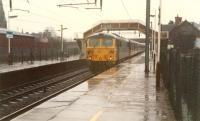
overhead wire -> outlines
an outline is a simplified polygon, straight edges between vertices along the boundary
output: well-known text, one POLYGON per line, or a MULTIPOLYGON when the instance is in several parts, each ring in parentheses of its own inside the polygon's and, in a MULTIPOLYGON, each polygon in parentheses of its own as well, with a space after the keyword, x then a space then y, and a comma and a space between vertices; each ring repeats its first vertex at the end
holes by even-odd
POLYGON ((124 0, 121 0, 122 5, 126 13, 130 20, 131 18, 132 20, 132 18, 129 13, 123 1, 124 0))
MULTIPOLYGON (((46 12, 51 14, 54 15, 54 16, 60 14, 56 12, 46 8, 40 6, 32 3, 28 3, 32 5, 30 6, 32 6, 40 10, 42 10, 46 11, 46 12)), ((40 15, 34 12, 31 13, 35 14, 40 15)), ((50 18, 50 17, 45 16, 45 17, 50 18)), ((39 16, 43 16, 45 15, 41 15, 39 16)), ((55 19, 54 18, 54 20, 55 20, 55 19)), ((60 20, 59 19, 59 21, 60 21, 60 20)))
MULTIPOLYGON (((57 15, 55 16, 60 15, 61 16, 62 15, 63 17, 63 14, 59 14, 58 12, 53 11, 50 9, 43 7, 42 7, 38 5, 33 3, 34 2, 29 2, 30 5, 35 8, 39 10, 43 10, 43 11, 48 13, 49 15, 49 13, 54 16, 57 15)), ((59 23, 61 24, 66 22, 63 21, 63 18, 62 20, 55 18, 40 14, 39 14, 35 12, 30 12, 31 14, 45 18, 47 18, 53 20, 54 22, 58 24, 59 23)), ((66 25, 69 26, 71 25, 66 25)), ((66 17, 65 18, 66 20, 66 17)))
MULTIPOLYGON (((43 7, 40 7, 42 6, 36 4, 31 1, 27 2, 28 5, 31 5, 29 6, 33 8, 30 9, 33 9, 33 10, 30 10, 30 13, 29 14, 43 18, 45 18, 52 21, 53 23, 58 25, 60 22, 61 24, 64 23, 63 20, 58 19, 53 17, 51 17, 45 14, 46 15, 41 14, 41 12, 40 13, 34 12, 32 12, 34 9, 34 7, 36 11, 36 9, 37 9, 41 11, 41 10, 45 13, 46 12, 49 14, 51 14, 55 16, 56 14, 56 16, 60 14, 59 13, 47 8, 43 7)), ((36 23, 42 25, 40 24, 45 24, 46 26, 46 23, 42 21, 32 20, 18 18, 14 20, 21 21, 32 23, 36 23)), ((6 6, 6 8, 9 8, 9 4, 5 3, 3 4, 5 4, 4 7, 6 6)), ((17 1, 22 3, 24 3, 24 0, 22 1, 17 1)), ((82 9, 81 11, 83 12, 82 9)), ((66 25, 69 26, 71 25, 66 25)), ((79 9, 78 11, 80 11, 79 9)), ((70 26, 69 28, 71 28, 70 26)), ((63 14, 62 15, 63 17, 63 14)))
MULTIPOLYGON (((60 15, 62 14, 56 13, 58 12, 53 11, 50 9, 44 7, 38 6, 40 5, 35 4, 32 2, 28 1, 27 3, 29 4, 33 7, 37 9, 45 11, 49 14, 49 13, 55 16, 56 15, 60 15)), ((47 18, 61 22, 62 22, 64 21, 60 20, 54 18, 39 14, 34 12, 30 12, 30 13, 38 16, 47 18)), ((23 0, 23 1, 24 4, 24 0, 23 0)), ((18 1, 21 2, 22 2, 22 1, 18 1)), ((8 3, 7 5, 9 6, 8 3)), ((80 11, 79 9, 78 11, 80 11)), ((63 16, 63 13, 62 15, 63 16)))
POLYGON ((19 18, 21 19, 16 19, 16 21, 23 21, 31 23, 42 24, 45 26, 46 26, 46 22, 39 21, 33 20, 23 19, 19 18))
POLYGON ((47 16, 33 12, 31 12, 29 13, 35 16, 46 18, 53 21, 54 23, 58 24, 59 23, 63 23, 63 21, 57 19, 47 16))
MULTIPOLYGON (((61 24, 65 22, 62 20, 47 16, 48 15, 44 15, 34 12, 30 11, 29 14, 31 14, 35 16, 37 16, 43 18, 47 18, 47 19, 52 21, 53 22, 55 23, 53 24, 59 24, 60 23, 61 24)), ((29 5, 30 3, 32 8, 33 7, 39 10, 42 10, 47 12, 50 13, 55 16, 56 15, 58 15, 58 13, 49 9, 45 9, 44 7, 41 7, 35 4, 28 2, 29 5)), ((10 8, 8 7, 9 5, 5 3, 4 3, 3 7, 10 8)), ((21 2, 23 1, 18 1, 21 2)), ((41 23, 40 21, 39 23, 41 23)))
POLYGON ((38 5, 36 4, 30 3, 28 4, 32 4, 30 5, 38 9, 46 11, 46 12, 51 14, 54 15, 54 16, 60 14, 56 12, 51 10, 52 9, 45 8, 38 5))

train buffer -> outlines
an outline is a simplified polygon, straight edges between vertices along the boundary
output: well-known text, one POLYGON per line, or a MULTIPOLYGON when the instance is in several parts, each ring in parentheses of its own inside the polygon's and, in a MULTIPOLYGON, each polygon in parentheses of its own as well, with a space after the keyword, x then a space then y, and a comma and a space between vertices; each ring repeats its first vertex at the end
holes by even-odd
POLYGON ((168 97, 166 93, 166 89, 161 85, 160 91, 156 91, 155 80, 155 74, 152 72, 150 72, 148 78, 144 72, 144 54, 135 57, 122 63, 117 66, 110 69, 98 75, 75 87, 55 97, 25 113, 19 116, 11 121, 175 121, 174 115, 168 101, 168 97))

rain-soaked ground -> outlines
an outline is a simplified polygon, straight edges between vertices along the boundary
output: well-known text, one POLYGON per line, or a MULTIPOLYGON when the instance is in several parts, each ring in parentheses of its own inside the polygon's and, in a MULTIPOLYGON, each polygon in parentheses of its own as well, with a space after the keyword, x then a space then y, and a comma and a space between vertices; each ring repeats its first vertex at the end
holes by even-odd
POLYGON ((65 92, 58 96, 44 103, 24 114, 20 116, 12 121, 175 121, 174 115, 169 103, 167 93, 163 86, 161 88, 158 92, 155 89, 155 74, 150 71, 149 78, 145 77, 144 70, 144 55, 140 55, 104 72, 96 77, 92 78, 76 87, 70 90, 65 92))

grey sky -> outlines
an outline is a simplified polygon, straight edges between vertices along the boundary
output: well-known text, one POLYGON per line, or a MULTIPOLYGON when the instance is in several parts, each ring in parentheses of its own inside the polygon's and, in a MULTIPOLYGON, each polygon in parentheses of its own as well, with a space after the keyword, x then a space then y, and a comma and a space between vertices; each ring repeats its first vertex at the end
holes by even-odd
MULTIPOLYGON (((13 0, 13 8, 27 9, 30 10, 30 13, 27 13, 19 11, 15 11, 10 14, 14 15, 18 14, 18 18, 12 19, 11 22, 11 29, 20 31, 23 29, 26 33, 26 31, 33 32, 43 31, 47 27, 51 27, 58 31, 60 24, 62 24, 69 29, 65 31, 65 35, 73 36, 74 32, 83 32, 90 28, 94 24, 101 20, 119 20, 130 19, 139 19, 145 22, 145 14, 146 0, 107 0, 103 0, 103 11, 97 10, 87 10, 83 9, 88 6, 79 7, 79 9, 67 8, 60 8, 55 5, 62 3, 80 2, 84 2, 87 0, 29 0, 30 3, 25 2, 28 0, 13 0), (128 11, 130 16, 128 16, 121 2, 123 1, 128 11)), ((174 20, 174 18, 177 14, 183 17, 183 20, 188 19, 186 20, 193 21, 199 23, 200 21, 200 16, 198 13, 200 10, 200 0, 162 0, 163 2, 162 23, 166 23, 170 20, 174 20)), ((151 12, 153 15, 156 9, 158 14, 158 6, 159 0, 151 0, 151 12)), ((4 8, 7 15, 9 0, 3 0, 4 8)), ((95 0, 88 0, 92 2, 95 0)))

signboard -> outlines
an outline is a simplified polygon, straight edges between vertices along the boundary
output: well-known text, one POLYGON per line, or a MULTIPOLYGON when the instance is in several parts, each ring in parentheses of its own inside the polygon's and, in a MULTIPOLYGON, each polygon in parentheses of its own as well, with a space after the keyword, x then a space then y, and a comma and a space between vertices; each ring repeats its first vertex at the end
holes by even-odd
POLYGON ((6 33, 6 37, 9 38, 13 38, 13 32, 11 31, 7 31, 6 33))

